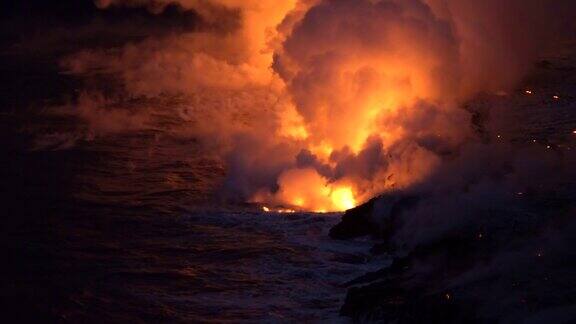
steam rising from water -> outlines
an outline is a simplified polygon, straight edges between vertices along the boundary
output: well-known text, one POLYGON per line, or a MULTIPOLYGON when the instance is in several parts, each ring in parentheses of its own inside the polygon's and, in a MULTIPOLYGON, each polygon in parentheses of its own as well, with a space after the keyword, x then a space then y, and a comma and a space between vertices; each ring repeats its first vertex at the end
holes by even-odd
MULTIPOLYGON (((178 0, 183 10, 195 10, 203 20, 202 27, 195 31, 148 39, 112 50, 89 50, 70 56, 62 62, 69 72, 83 76, 110 75, 117 77, 130 97, 185 96, 184 114, 196 122, 189 131, 213 146, 227 162, 229 171, 224 190, 229 197, 270 205, 280 205, 316 211, 334 211, 347 209, 379 193, 415 186, 427 180, 446 158, 475 137, 469 125, 471 116, 461 106, 479 93, 505 91, 515 86, 542 52, 558 40, 576 5, 569 1, 544 2, 535 0, 487 1, 463 0, 294 0, 272 1, 248 0, 178 0)), ((172 0, 98 0, 97 5, 104 10, 113 6, 143 6, 160 13, 172 0)), ((95 125, 106 124, 107 117, 96 107, 85 104, 81 115, 95 125)))

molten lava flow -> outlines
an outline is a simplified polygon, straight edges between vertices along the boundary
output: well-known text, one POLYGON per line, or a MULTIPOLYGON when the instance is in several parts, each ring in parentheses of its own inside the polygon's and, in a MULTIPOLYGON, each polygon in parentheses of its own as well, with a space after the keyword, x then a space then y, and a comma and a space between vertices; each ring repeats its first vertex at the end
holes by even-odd
POLYGON ((333 203, 335 207, 339 210, 345 210, 353 208, 356 206, 356 203, 352 189, 349 187, 340 187, 342 188, 337 188, 332 191, 330 196, 333 203))
POLYGON ((263 206, 262 209, 264 212, 269 213, 277 213, 281 214, 290 213, 294 213, 297 211, 293 209, 283 208, 270 208, 266 206, 263 206))
POLYGON ((264 211, 272 211, 291 210, 295 209, 320 213, 341 211, 355 207, 356 201, 352 187, 344 184, 330 183, 313 169, 292 169, 283 173, 279 180, 280 190, 274 194, 267 191, 261 191, 252 201, 259 203, 272 203, 279 206, 290 206, 291 208, 275 208, 263 207, 264 211))

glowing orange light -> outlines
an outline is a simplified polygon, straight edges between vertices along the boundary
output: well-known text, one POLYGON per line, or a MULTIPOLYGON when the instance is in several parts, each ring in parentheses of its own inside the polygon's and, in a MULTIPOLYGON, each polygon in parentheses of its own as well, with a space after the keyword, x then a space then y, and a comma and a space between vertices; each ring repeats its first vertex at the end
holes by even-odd
POLYGON ((293 205, 298 206, 300 207, 304 205, 305 202, 304 199, 300 198, 296 198, 293 203, 293 205))
POLYGON ((333 151, 333 147, 324 142, 323 142, 317 145, 312 145, 310 148, 311 152, 321 158, 325 160, 327 160, 333 151))
POLYGON ((338 209, 343 210, 347 210, 355 207, 356 203, 352 189, 348 187, 342 187, 344 188, 339 188, 332 191, 331 195, 331 199, 333 203, 338 209))
POLYGON ((280 122, 279 135, 285 137, 297 140, 304 140, 308 138, 309 134, 305 126, 302 118, 293 105, 287 105, 284 109, 280 114, 280 122))
MULTIPOLYGON (((399 188, 418 182, 425 178, 440 161, 433 153, 416 147, 409 147, 399 155, 411 157, 405 161, 402 156, 391 162, 387 170, 374 173, 374 179, 360 179, 349 173, 336 177, 325 171, 335 170, 347 158, 353 159, 374 143, 379 143, 383 153, 405 138, 410 138, 429 131, 405 126, 405 122, 420 117, 421 109, 410 109, 421 102, 438 102, 443 109, 450 109, 460 94, 446 94, 430 72, 438 69, 438 59, 419 50, 413 52, 413 39, 402 33, 393 36, 394 52, 368 51, 340 46, 323 45, 339 53, 354 53, 329 62, 330 77, 323 78, 311 87, 300 88, 304 76, 311 67, 304 56, 288 53, 277 53, 282 59, 278 61, 285 70, 278 81, 284 92, 287 87, 289 96, 281 97, 274 106, 277 111, 278 129, 274 135, 280 135, 283 144, 288 143, 296 155, 301 149, 311 153, 313 162, 303 167, 299 163, 282 171, 276 181, 277 189, 263 188, 252 197, 252 201, 273 206, 287 206, 296 210, 320 212, 337 212, 354 208, 360 201, 394 187, 399 188), (390 174, 394 174, 394 181, 389 181, 390 174), (407 53, 406 57, 395 53, 407 53)), ((456 139, 462 134, 451 134, 452 130, 438 125, 438 137, 456 139)))
POLYGON ((277 213, 281 214, 288 213, 294 213, 297 211, 293 209, 283 208, 277 208, 277 209, 264 206, 263 205, 262 209, 264 212, 271 213, 277 213))
POLYGON ((342 183, 331 183, 315 170, 315 169, 310 168, 306 169, 292 169, 286 171, 279 177, 278 184, 280 188, 276 193, 262 192, 254 198, 253 202, 262 202, 271 203, 281 206, 292 206, 296 207, 292 209, 279 209, 269 208, 270 211, 279 212, 294 212, 294 210, 312 211, 320 213, 343 211, 355 207, 357 202, 353 186, 342 183))

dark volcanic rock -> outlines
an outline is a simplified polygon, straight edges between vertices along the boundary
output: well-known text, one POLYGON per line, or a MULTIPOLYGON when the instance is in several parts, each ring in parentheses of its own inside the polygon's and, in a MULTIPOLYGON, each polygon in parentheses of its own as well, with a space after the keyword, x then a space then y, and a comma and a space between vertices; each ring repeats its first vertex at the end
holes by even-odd
MULTIPOLYGON (((570 248, 576 229, 570 209, 556 209, 553 214, 532 218, 523 213, 493 211, 496 217, 449 231, 438 239, 425 242, 413 248, 406 254, 398 253, 391 266, 355 279, 343 285, 350 288, 340 313, 358 322, 429 323, 514 323, 529 319, 538 324, 540 318, 560 318, 564 324, 576 319, 576 277, 572 272, 576 267, 576 262, 566 262, 566 257, 575 253, 570 248)), ((372 249, 380 253, 390 253, 392 233, 385 242, 372 249)), ((401 216, 396 216, 394 229, 399 230, 401 216)), ((544 213, 546 204, 538 209, 544 213)))
POLYGON ((473 311, 453 298, 449 293, 440 293, 424 295, 415 289, 406 289, 391 282, 384 282, 361 288, 353 288, 349 290, 345 304, 341 309, 341 314, 353 318, 356 322, 399 323, 485 323, 473 311))
POLYGON ((380 233, 380 226, 373 221, 374 204, 378 198, 378 196, 361 205, 346 211, 342 218, 341 222, 336 225, 331 229, 329 234, 331 238, 342 240, 354 238, 373 234, 376 235, 380 233))
POLYGON ((341 222, 334 226, 329 233, 331 238, 342 240, 355 238, 368 235, 379 238, 384 238, 389 236, 399 224, 401 221, 400 215, 405 211, 416 205, 420 199, 414 196, 403 196, 391 194, 389 195, 376 197, 361 205, 346 211, 342 218, 341 222))

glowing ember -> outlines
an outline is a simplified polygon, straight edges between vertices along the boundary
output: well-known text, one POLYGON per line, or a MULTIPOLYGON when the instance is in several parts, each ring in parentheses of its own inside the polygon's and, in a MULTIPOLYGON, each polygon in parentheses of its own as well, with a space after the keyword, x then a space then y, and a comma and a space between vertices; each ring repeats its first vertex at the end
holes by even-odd
POLYGON ((525 93, 529 95, 532 95, 533 94, 532 90, 526 90, 525 93))
POLYGON ((295 213, 296 211, 296 210, 284 208, 278 208, 276 209, 263 206, 262 209, 264 212, 271 213, 281 213, 279 214, 288 213, 295 213))

